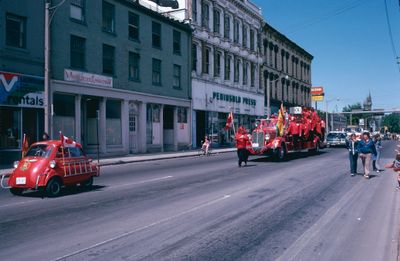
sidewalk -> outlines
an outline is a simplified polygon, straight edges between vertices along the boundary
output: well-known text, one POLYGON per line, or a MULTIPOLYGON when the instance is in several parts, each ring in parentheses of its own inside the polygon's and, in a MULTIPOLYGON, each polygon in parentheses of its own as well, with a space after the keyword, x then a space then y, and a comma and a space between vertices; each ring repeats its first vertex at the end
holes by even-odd
MULTIPOLYGON (((199 154, 198 150, 191 150, 189 151, 173 152, 155 153, 151 153, 135 155, 130 155, 119 157, 106 158, 100 159, 100 166, 106 166, 123 164, 139 162, 154 161, 159 160, 179 158, 198 156, 199 154)), ((222 148, 220 149, 212 149, 211 154, 215 154, 226 153, 236 151, 236 148, 222 148)), ((6 169, 0 169, 0 175, 13 172, 11 167, 6 169)))

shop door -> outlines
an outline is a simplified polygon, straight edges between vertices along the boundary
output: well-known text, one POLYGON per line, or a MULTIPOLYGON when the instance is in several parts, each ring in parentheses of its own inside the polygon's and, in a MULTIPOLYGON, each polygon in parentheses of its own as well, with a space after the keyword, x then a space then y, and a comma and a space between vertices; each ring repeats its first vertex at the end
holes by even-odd
POLYGON ((196 111, 196 126, 197 124, 196 131, 196 144, 198 147, 201 146, 201 141, 203 141, 206 134, 206 130, 205 129, 206 127, 205 120, 206 122, 205 111, 196 111))
POLYGON ((130 153, 138 153, 138 134, 137 130, 138 124, 138 110, 136 104, 132 103, 130 103, 129 116, 129 147, 130 153))
POLYGON ((82 130, 81 135, 82 143, 85 148, 88 146, 97 146, 98 142, 99 142, 97 134, 98 122, 97 115, 99 108, 99 99, 92 97, 82 97, 82 111, 81 122, 82 130))

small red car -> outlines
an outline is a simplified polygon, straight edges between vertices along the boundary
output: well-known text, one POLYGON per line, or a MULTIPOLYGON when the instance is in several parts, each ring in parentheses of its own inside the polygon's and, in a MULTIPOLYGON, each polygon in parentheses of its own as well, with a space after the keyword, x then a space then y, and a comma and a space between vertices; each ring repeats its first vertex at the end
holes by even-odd
POLYGON ((99 176, 99 166, 96 164, 83 153, 82 147, 79 143, 75 143, 70 147, 62 146, 61 140, 49 140, 51 141, 38 142, 31 145, 24 158, 19 161, 14 163, 14 170, 10 176, 8 181, 8 185, 12 194, 17 195, 21 195, 26 190, 31 189, 44 191, 47 196, 54 197, 60 194, 62 186, 73 186, 79 184, 86 189, 93 185, 93 177, 99 176))

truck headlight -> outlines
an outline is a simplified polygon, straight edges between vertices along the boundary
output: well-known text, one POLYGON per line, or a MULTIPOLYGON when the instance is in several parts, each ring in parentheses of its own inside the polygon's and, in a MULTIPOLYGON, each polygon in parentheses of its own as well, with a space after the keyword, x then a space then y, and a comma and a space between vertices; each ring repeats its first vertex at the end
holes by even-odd
POLYGON ((266 142, 267 141, 270 140, 270 134, 266 134, 265 137, 266 142))
POLYGON ((19 162, 20 161, 14 161, 13 166, 15 170, 18 166, 19 162))
POLYGON ((56 163, 55 160, 51 160, 49 165, 51 169, 52 167, 53 169, 56 167, 56 163))

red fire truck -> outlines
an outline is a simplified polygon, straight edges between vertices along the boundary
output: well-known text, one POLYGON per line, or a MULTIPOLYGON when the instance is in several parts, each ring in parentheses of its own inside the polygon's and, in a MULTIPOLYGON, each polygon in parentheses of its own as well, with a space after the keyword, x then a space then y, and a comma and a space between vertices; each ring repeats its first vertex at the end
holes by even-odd
POLYGON ((311 108, 294 107, 290 109, 290 114, 285 114, 281 133, 278 129, 278 116, 273 116, 268 119, 261 119, 257 121, 256 126, 251 135, 250 141, 248 145, 248 152, 253 155, 272 155, 277 161, 284 161, 288 153, 308 151, 309 152, 318 152, 323 147, 323 143, 325 132, 325 123, 320 118, 315 110, 311 108))

